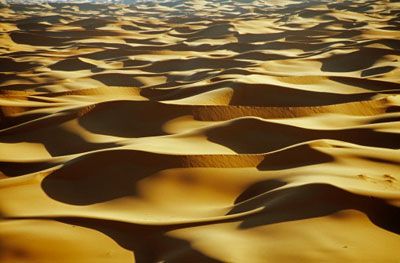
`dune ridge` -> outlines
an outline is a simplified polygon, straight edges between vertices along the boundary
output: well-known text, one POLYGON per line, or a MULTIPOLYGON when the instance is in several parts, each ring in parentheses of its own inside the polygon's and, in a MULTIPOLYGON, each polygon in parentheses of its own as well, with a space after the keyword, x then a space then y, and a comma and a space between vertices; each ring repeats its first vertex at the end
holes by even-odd
POLYGON ((139 2, 132 5, 81 3, 0 4, 0 262, 400 262, 400 3, 396 1, 352 1, 298 0, 284 1, 179 0, 139 2))

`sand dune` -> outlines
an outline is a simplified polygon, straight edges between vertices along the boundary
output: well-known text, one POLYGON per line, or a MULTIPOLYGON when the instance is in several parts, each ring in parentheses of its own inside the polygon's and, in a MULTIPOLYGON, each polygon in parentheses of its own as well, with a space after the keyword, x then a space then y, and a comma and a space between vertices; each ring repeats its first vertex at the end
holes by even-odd
POLYGON ((0 3, 0 262, 400 262, 400 32, 399 27, 400 3, 396 1, 249 1, 179 0, 175 1, 143 2, 132 5, 101 5, 89 3, 15 4, 0 3))

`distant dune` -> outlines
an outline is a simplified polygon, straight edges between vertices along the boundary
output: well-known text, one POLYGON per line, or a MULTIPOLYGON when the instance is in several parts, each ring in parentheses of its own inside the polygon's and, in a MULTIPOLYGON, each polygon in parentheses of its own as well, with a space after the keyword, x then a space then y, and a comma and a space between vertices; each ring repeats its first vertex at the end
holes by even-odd
POLYGON ((126 5, 70 4, 66 3, 1 5, 0 10, 0 262, 341 262, 400 262, 400 1, 382 1, 253 1, 177 0, 126 5))

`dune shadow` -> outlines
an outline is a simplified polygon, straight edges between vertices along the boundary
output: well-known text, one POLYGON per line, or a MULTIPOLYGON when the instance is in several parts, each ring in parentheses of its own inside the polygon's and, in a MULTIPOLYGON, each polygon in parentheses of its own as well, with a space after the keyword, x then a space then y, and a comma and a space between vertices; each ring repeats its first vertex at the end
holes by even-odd
POLYGON ((400 53, 392 50, 374 48, 360 47, 359 51, 355 51, 347 54, 335 55, 328 58, 322 59, 322 65, 321 70, 331 72, 349 72, 353 71, 364 70, 374 65, 376 61, 386 55, 394 55, 400 53))
POLYGON ((0 173, 1 173, 8 177, 15 177, 25 175, 31 173, 38 172, 55 166, 59 164, 60 163, 54 162, 6 162, 2 161, 1 163, 0 161, 0 173))
POLYGON ((63 19, 67 19, 67 17, 66 16, 58 15, 49 15, 45 16, 34 16, 21 19, 15 22, 17 26, 19 29, 28 31, 29 30, 45 30, 50 27, 50 24, 54 24, 59 23, 63 19), (44 24, 47 23, 49 24, 44 24))
MULTIPOLYGON (((225 36, 233 33, 233 26, 228 23, 218 23, 216 24, 212 24, 207 27, 208 28, 197 30, 192 31, 194 32, 183 33, 185 34, 178 34, 174 36, 183 37, 183 35, 186 39, 190 41, 192 39, 213 38, 216 36, 225 36)), ((173 35, 175 34, 170 34, 173 35)))
POLYGON ((272 85, 252 84, 240 83, 234 92, 230 102, 231 105, 265 106, 277 107, 288 106, 292 107, 313 106, 323 106, 358 101, 369 100, 373 95, 368 93, 352 94, 338 94, 323 92, 300 90, 278 86, 272 85))
POLYGON ((310 145, 304 144, 302 145, 293 147, 266 155, 263 161, 257 165, 257 169, 263 171, 275 171, 293 168, 332 162, 335 160, 333 156, 324 153, 313 148, 310 145))
POLYGON ((92 132, 100 134, 104 134, 123 137, 141 137, 161 135, 166 135, 167 133, 162 129, 165 122, 183 115, 190 114, 190 109, 186 109, 173 105, 168 105, 150 101, 117 101, 115 102, 108 102, 100 104, 90 112, 84 115, 78 119, 79 124, 86 129, 92 132))
POLYGON ((182 158, 178 156, 158 155, 158 154, 128 150, 110 150, 87 154, 69 161, 62 167, 43 179, 41 186, 48 196, 54 199, 65 203, 77 205, 87 205, 112 200, 120 197, 131 196, 138 196, 136 189, 136 185, 138 181, 159 171, 165 169, 182 166, 182 158))
POLYGON ((255 63, 249 62, 229 59, 227 58, 219 59, 203 58, 199 58, 179 59, 173 59, 155 62, 148 66, 143 67, 142 69, 149 72, 159 73, 163 72, 178 71, 184 71, 197 70, 202 68, 207 69, 223 69, 238 68, 250 66, 255 63))
POLYGON ((213 142, 227 147, 238 153, 263 153, 281 149, 296 144, 314 140, 325 139, 339 140, 366 146, 390 148, 391 149, 400 149, 400 135, 396 133, 381 132, 366 128, 357 128, 334 130, 319 130, 309 129, 282 124, 269 122, 254 118, 246 118, 236 119, 226 124, 210 128, 205 132, 207 139, 213 142))
POLYGON ((389 72, 397 68, 393 66, 383 66, 381 67, 376 67, 364 70, 361 72, 361 76, 363 77, 367 77, 371 76, 384 74, 389 72))
POLYGON ((36 33, 18 32, 11 32, 9 35, 14 42, 18 44, 25 44, 35 46, 61 46, 66 45, 68 41, 72 41, 71 40, 70 38, 56 37, 51 37, 45 36, 41 34, 36 33))
POLYGON ((14 60, 14 59, 7 57, 0 57, 1 72, 19 72, 28 70, 38 66, 38 64, 33 62, 19 62, 14 60))
MULTIPOLYGON (((240 195, 235 202, 236 206, 227 214, 232 214, 246 211, 260 207, 266 207, 260 214, 246 218, 241 223, 239 228, 246 229, 260 226, 292 221, 328 216, 343 210, 357 210, 363 213, 377 226, 393 233, 400 234, 400 208, 389 204, 385 200, 373 197, 354 194, 329 184, 315 183, 270 191, 268 186, 263 193, 259 188, 257 196, 251 195, 252 188, 260 186, 256 185, 251 186, 240 195), (243 196, 251 197, 244 200, 243 196)), ((283 184, 274 182, 275 189, 283 184)))
POLYGON ((129 197, 142 198, 140 192, 137 191, 138 182, 143 179, 152 176, 156 176, 159 171, 170 169, 188 169, 204 167, 215 168, 231 168, 254 167, 259 163, 262 157, 250 155, 223 155, 219 154, 213 155, 181 155, 161 154, 136 150, 114 149, 87 153, 64 163, 64 165, 45 177, 41 182, 41 186, 44 192, 50 197, 57 201, 75 205, 89 205, 112 200, 123 197, 129 197))
MULTIPOLYGON (((232 98, 230 98, 229 105, 252 106, 285 107, 285 106, 294 107, 324 106, 345 103, 368 100, 375 95, 370 93, 348 94, 338 94, 323 92, 301 90, 274 85, 262 84, 255 84, 245 83, 228 80, 222 80, 216 82, 181 88, 177 87, 172 89, 164 90, 158 89, 144 90, 142 94, 154 94, 152 98, 159 100, 172 100, 183 99, 188 97, 223 88, 229 88, 233 90, 232 98), (159 96, 155 96, 158 91, 159 96)), ((225 73, 243 73, 243 71, 231 69, 225 73)), ((204 77, 211 73, 204 72, 204 77)), ((220 74, 216 75, 213 80, 216 80, 220 74)))
POLYGON ((361 88, 373 91, 389 90, 390 89, 397 90, 395 89, 400 90, 400 83, 390 82, 371 79, 362 78, 344 77, 335 76, 331 76, 328 78, 336 82, 361 88))
MULTIPOLYGON (((17 127, 8 131, 2 132, 0 142, 11 143, 27 142, 32 143, 39 143, 43 145, 51 156, 58 156, 72 154, 100 149, 109 148, 118 146, 115 142, 96 143, 90 142, 79 135, 59 126, 65 122, 77 116, 73 115, 67 115, 53 116, 49 118, 34 120, 30 123, 27 123, 20 127, 17 127), (31 131, 27 133, 27 129, 31 129, 31 131)), ((22 119, 17 121, 23 121, 22 119)))
POLYGON ((44 85, 40 83, 32 83, 28 84, 16 84, 4 85, 0 87, 0 89, 8 90, 12 90, 23 91, 31 89, 34 90, 39 91, 43 88, 40 88, 44 85))
POLYGON ((97 51, 86 54, 82 54, 81 57, 97 60, 114 59, 112 60, 119 59, 128 59, 129 56, 139 53, 136 51, 130 47, 125 45, 121 45, 117 47, 113 48, 108 47, 111 44, 108 44, 107 48, 105 48, 103 43, 103 48, 104 50, 97 51))
MULTIPOLYGON (((250 186, 238 196, 235 200, 235 205, 244 202, 246 202, 266 193, 273 190, 286 185, 288 183, 281 180, 275 179, 269 179, 267 180, 263 180, 255 183, 250 186)), ((231 214, 234 213, 234 210, 232 210, 227 214, 231 214)))
POLYGON ((101 82, 106 85, 109 86, 115 86, 134 87, 139 87, 143 86, 143 83, 134 78, 135 75, 124 74, 120 73, 104 73, 100 74, 92 75, 91 78, 101 82))
POLYGON ((32 121, 46 116, 46 114, 44 113, 34 113, 22 115, 15 116, 11 116, 4 114, 4 110, 8 107, 2 106, 4 107, 0 106, 0 130, 10 128, 10 127, 22 124, 26 122, 32 121))
POLYGON ((206 131, 207 140, 225 146, 233 150, 238 153, 247 153, 245 152, 260 153, 267 152, 280 149, 292 145, 312 139, 311 132, 307 130, 301 131, 302 130, 295 127, 289 126, 266 122, 253 118, 245 118, 241 119, 238 119, 223 126, 214 127, 206 131))
POLYGON ((110 237, 123 248, 132 251, 135 262, 141 263, 144 262, 196 262, 215 263, 220 261, 209 256, 194 248, 190 241, 185 240, 170 236, 166 232, 174 228, 171 227, 149 226, 126 223, 115 221, 110 221, 97 219, 77 218, 61 218, 56 221, 64 223, 92 229, 100 232, 110 237))
POLYGON ((89 63, 84 62, 77 58, 68 58, 70 59, 65 59, 57 62, 49 66, 49 68, 53 70, 70 71, 84 70, 93 69, 97 67, 89 63))
POLYGON ((79 26, 87 30, 93 30, 102 27, 106 26, 106 25, 111 23, 115 21, 113 21, 103 17, 102 18, 96 17, 97 18, 90 17, 89 18, 85 18, 75 21, 71 22, 66 25, 71 26, 79 26))

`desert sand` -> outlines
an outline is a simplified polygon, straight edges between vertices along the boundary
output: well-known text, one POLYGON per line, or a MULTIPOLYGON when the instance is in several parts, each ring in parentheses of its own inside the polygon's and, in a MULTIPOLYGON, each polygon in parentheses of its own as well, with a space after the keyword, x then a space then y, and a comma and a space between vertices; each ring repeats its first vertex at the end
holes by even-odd
POLYGON ((59 4, 3 4, 0 10, 0 262, 400 262, 400 1, 356 1, 178 1, 130 5, 59 4))

